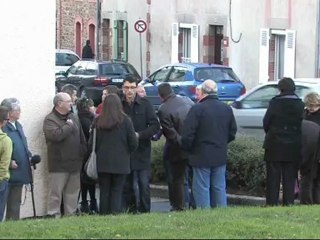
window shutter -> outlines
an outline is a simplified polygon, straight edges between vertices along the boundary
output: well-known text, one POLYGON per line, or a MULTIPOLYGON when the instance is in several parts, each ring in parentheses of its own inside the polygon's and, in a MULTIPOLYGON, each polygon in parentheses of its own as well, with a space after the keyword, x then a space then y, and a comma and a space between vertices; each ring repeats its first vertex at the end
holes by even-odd
POLYGON ((128 22, 126 21, 122 21, 124 22, 123 31, 124 31, 123 36, 123 59, 121 60, 128 61, 128 22))
POLYGON ((191 30, 191 62, 198 62, 199 60, 199 27, 198 25, 192 25, 191 30))
POLYGON ((171 63, 177 63, 178 61, 178 42, 179 28, 179 24, 177 23, 173 23, 172 26, 172 41, 171 58, 171 63))
POLYGON ((270 35, 269 29, 260 29, 260 41, 259 60, 259 83, 263 83, 268 81, 269 77, 269 71, 268 73, 269 67, 269 41, 270 35))
POLYGON ((287 30, 286 33, 285 45, 284 58, 284 76, 287 77, 294 78, 295 76, 295 40, 296 32, 293 30, 287 30))
POLYGON ((117 59, 118 57, 118 20, 114 20, 113 31, 113 45, 112 58, 117 59))

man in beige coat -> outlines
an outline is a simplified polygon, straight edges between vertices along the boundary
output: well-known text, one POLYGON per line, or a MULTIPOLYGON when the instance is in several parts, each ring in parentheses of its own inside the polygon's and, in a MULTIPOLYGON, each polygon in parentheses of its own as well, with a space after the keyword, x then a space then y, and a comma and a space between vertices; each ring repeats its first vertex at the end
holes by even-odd
POLYGON ((86 153, 86 141, 77 116, 71 112, 72 102, 70 96, 66 93, 61 92, 61 93, 56 94, 53 101, 54 105, 52 112, 47 115, 44 121, 43 128, 47 145, 48 159, 49 183, 48 187, 49 189, 47 214, 51 216, 60 217, 61 215, 60 208, 62 196, 63 196, 64 206, 64 211, 65 215, 71 215, 75 213, 77 208, 77 200, 80 189, 80 172, 83 160, 86 153))

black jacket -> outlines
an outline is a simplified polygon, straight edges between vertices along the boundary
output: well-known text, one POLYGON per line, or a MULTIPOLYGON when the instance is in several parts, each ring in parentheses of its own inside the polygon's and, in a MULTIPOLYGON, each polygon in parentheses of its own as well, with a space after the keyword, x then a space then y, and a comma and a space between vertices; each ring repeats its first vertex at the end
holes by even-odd
POLYGON ((160 130, 160 125, 156 115, 153 107, 147 99, 141 98, 137 95, 134 101, 131 106, 126 102, 124 97, 122 102, 124 111, 131 119, 134 126, 135 132, 139 133, 139 144, 138 148, 131 156, 131 170, 140 170, 149 169, 151 166, 151 137, 155 134, 160 130))
POLYGON ((93 113, 89 111, 84 111, 82 112, 78 112, 78 116, 82 127, 83 132, 87 141, 89 140, 90 133, 90 129, 93 121, 95 117, 93 113))
POLYGON ((190 152, 189 160, 190 166, 201 168, 219 167, 227 163, 227 144, 231 141, 235 139, 237 128, 234 116, 231 107, 222 102, 219 101, 216 95, 208 95, 190 109, 185 121, 183 128, 181 142, 183 149, 190 152))
POLYGON ((263 120, 263 126, 266 134, 264 143, 264 147, 266 150, 265 161, 301 161, 301 127, 304 105, 300 98, 295 95, 278 95, 271 100, 268 108, 263 120))
POLYGON ((85 45, 82 50, 82 58, 93 58, 94 56, 92 49, 90 45, 85 45))
POLYGON ((306 120, 302 120, 302 162, 300 166, 300 171, 302 175, 305 175, 311 173, 312 177, 316 176, 317 172, 317 167, 319 159, 319 152, 318 154, 319 149, 319 145, 320 127, 317 123, 310 121, 306 120))
MULTIPOLYGON (((136 149, 138 145, 138 141, 136 137, 135 132, 131 120, 126 116, 124 120, 119 127, 115 128, 111 130, 107 130, 97 129, 96 149, 97 161, 97 168, 98 172, 106 173, 119 174, 130 174, 130 154, 136 149)), ((90 137, 89 141, 90 149, 92 149, 93 137, 93 131, 91 131, 90 137)), ((95 121, 93 126, 95 129, 95 121)))
POLYGON ((173 94, 168 97, 160 106, 158 110, 158 114, 163 133, 166 138, 167 156, 170 161, 175 162, 180 161, 187 158, 186 154, 182 151, 180 146, 179 141, 181 137, 182 129, 184 121, 190 109, 194 104, 190 98, 181 96, 173 94))

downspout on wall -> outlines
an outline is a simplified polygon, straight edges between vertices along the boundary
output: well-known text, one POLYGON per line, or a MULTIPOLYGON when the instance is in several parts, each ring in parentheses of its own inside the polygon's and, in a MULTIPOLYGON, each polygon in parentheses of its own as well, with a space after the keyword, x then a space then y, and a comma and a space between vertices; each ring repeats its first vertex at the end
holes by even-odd
POLYGON ((315 75, 316 77, 320 77, 319 55, 320 53, 320 4, 318 0, 317 2, 317 16, 316 33, 316 47, 315 64, 315 75))

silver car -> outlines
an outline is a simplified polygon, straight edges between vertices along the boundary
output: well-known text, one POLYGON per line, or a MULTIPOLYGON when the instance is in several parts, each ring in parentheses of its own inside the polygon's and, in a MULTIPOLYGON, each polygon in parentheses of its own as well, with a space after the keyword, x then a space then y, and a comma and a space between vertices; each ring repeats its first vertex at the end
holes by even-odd
MULTIPOLYGON (((260 140, 264 140, 263 122, 263 118, 266 112, 270 100, 275 96, 279 94, 278 86, 278 81, 271 81, 257 86, 235 100, 232 105, 233 112, 237 123, 238 129, 238 133, 247 135, 255 137, 260 140)), ((320 93, 320 78, 298 78, 294 80, 296 87, 296 93, 302 100, 305 95, 311 92, 316 92, 320 93)))

